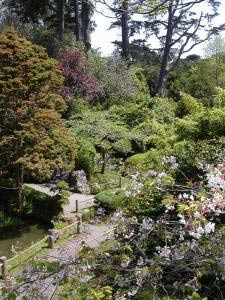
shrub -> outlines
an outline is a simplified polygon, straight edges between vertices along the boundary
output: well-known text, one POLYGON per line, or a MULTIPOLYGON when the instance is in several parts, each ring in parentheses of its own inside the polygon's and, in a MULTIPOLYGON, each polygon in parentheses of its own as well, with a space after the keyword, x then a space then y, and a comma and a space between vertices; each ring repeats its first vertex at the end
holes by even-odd
POLYGON ((222 108, 225 106, 225 89, 219 88, 220 87, 216 88, 217 93, 218 93, 216 97, 215 98, 214 103, 215 107, 222 108))
POLYGON ((8 231, 15 229, 24 224, 24 222, 20 219, 16 217, 12 217, 8 215, 4 212, 0 210, 0 232, 5 233, 7 229, 8 231))
POLYGON ((125 191, 122 189, 109 189, 111 190, 107 190, 103 191, 96 195, 95 196, 96 201, 101 205, 108 208, 110 210, 114 210, 122 206, 122 204, 125 198, 125 191))
POLYGON ((178 102, 176 113, 178 117, 183 117, 187 115, 193 115, 203 110, 203 106, 202 103, 201 103, 194 98, 192 96, 185 93, 181 93, 181 98, 178 102))
POLYGON ((210 137, 208 138, 210 138, 218 136, 224 136, 225 130, 225 108, 221 109, 215 109, 209 110, 203 114, 198 115, 198 120, 200 131, 200 138, 210 137))
MULTIPOLYGON (((180 141, 174 144, 173 149, 173 153, 176 157, 179 168, 181 170, 189 177, 195 178, 202 174, 201 166, 200 162, 204 162, 206 161, 214 163, 218 162, 221 158, 221 154, 224 149, 225 145, 225 138, 219 138, 221 139, 204 140, 194 141, 188 140, 180 141)), ((179 179, 185 179, 179 174, 177 174, 179 179)))
POLYGON ((86 141, 82 140, 81 144, 76 160, 76 168, 77 170, 82 169, 84 170, 86 174, 88 179, 93 175, 94 171, 95 163, 94 158, 95 160, 96 151, 94 145, 86 141))
POLYGON ((177 133, 179 139, 204 139, 222 136, 224 136, 225 128, 225 109, 214 108, 209 110, 203 111, 193 116, 190 116, 183 119, 179 119, 177 122, 177 133))
POLYGON ((71 102, 72 97, 82 97, 88 102, 93 102, 94 100, 101 91, 100 87, 98 85, 95 77, 90 73, 88 63, 84 51, 80 50, 72 52, 67 51, 63 51, 59 53, 60 59, 59 65, 62 71, 64 78, 64 82, 62 88, 62 96, 67 102, 71 102))
POLYGON ((149 109, 142 104, 140 102, 139 104, 135 103, 128 103, 125 105, 112 106, 109 110, 110 113, 112 118, 123 122, 132 128, 137 125, 143 122, 144 122, 150 113, 149 109))
POLYGON ((141 84, 140 81, 134 73, 129 67, 127 62, 117 57, 111 57, 106 59, 96 56, 92 56, 89 61, 91 66, 92 72, 97 79, 98 84, 101 88, 102 92, 100 99, 101 102, 108 106, 118 103, 118 104, 128 100, 139 92, 140 84, 143 89, 143 81, 141 84))
POLYGON ((164 153, 166 152, 155 149, 153 149, 143 153, 137 154, 130 157, 126 160, 126 164, 136 166, 138 169, 145 170, 153 169, 158 170, 162 170, 163 166, 163 156, 166 154, 164 153))
POLYGON ((178 139, 196 139, 199 135, 200 134, 199 130, 199 125, 197 121, 191 118, 187 117, 186 118, 180 119, 177 120, 176 125, 176 132, 178 136, 178 139))
POLYGON ((60 95, 60 91, 63 80, 57 61, 48 57, 44 48, 33 44, 29 41, 21 37, 12 29, 7 29, 0 37, 0 125, 1 129, 0 134, 0 162, 1 170, 9 177, 14 176, 16 183, 17 190, 16 197, 16 206, 19 211, 22 206, 22 188, 24 176, 37 179, 51 178, 56 170, 69 170, 74 168, 74 162, 77 151, 77 145, 69 130, 65 126, 64 122, 61 117, 61 113, 66 110, 66 104, 60 95))

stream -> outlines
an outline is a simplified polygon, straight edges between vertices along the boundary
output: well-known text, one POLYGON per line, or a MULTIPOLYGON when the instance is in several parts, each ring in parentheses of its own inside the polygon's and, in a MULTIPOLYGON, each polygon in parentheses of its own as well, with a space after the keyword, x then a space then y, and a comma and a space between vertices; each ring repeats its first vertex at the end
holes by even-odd
POLYGON ((44 227, 37 224, 33 224, 35 225, 28 225, 25 227, 11 233, 9 233, 1 234, 0 239, 0 256, 5 256, 8 258, 10 258, 15 255, 11 250, 13 245, 17 251, 25 250, 24 249, 29 247, 33 243, 37 242, 46 236, 48 229, 47 227, 44 227))

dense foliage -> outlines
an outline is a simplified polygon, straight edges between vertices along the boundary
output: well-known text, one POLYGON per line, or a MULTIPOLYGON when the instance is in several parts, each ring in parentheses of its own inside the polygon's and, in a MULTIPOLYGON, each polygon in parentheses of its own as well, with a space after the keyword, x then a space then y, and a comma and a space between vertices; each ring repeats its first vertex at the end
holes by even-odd
MULTIPOLYGON (((12 28, 6 29, 0 36, 0 232, 26 226, 26 218, 45 223, 51 223, 58 228, 78 216, 74 211, 71 220, 63 212, 63 205, 68 202, 68 190, 94 194, 96 207, 82 211, 84 219, 94 223, 105 221, 114 232, 107 241, 94 250, 88 248, 85 243, 86 236, 81 235, 81 250, 78 257, 71 253, 65 253, 62 260, 52 261, 40 257, 28 261, 23 271, 6 278, 4 288, 0 281, 0 296, 4 299, 43 299, 48 285, 55 290, 50 298, 88 300, 124 300, 128 299, 147 300, 225 300, 224 242, 225 238, 225 70, 225 43, 219 36, 207 46, 205 59, 193 54, 183 59, 186 46, 200 44, 204 39, 197 35, 206 20, 214 20, 219 3, 215 1, 170 0, 156 1, 113 1, 112 7, 103 0, 100 5, 106 5, 117 18, 111 27, 118 26, 122 28, 122 43, 117 43, 118 50, 110 57, 103 57, 96 51, 91 51, 90 33, 94 26, 91 16, 95 7, 91 1, 35 1, 33 7, 31 1, 20 0, 16 4, 11 1, 4 1, 4 18, 0 19, 2 27, 11 18, 17 28, 32 40, 47 47, 54 59, 49 57, 45 49, 23 37, 12 28), (145 29, 147 35, 154 33, 159 39, 163 48, 158 51, 147 47, 145 41, 135 40, 129 48, 129 38, 145 29), (54 195, 46 195, 24 186, 24 182, 52 184, 54 195), (205 10, 201 17, 192 10, 205 3, 205 10), (26 21, 30 32, 21 24, 21 20, 26 21), (117 55, 122 46, 122 58, 117 55), (7 7, 12 9, 11 14, 7 13, 7 7), (165 27, 165 31, 160 30, 161 26, 165 27), (75 32, 76 42, 72 36, 75 32)), ((206 29, 209 36, 222 30, 222 26, 206 29)))
POLYGON ((55 171, 60 170, 69 170, 73 168, 77 149, 76 143, 69 131, 65 126, 60 114, 66 109, 66 105, 60 95, 60 90, 63 78, 55 60, 49 59, 45 51, 42 47, 34 45, 30 42, 23 38, 19 37, 13 29, 8 29, 5 33, 1 34, 0 43, 0 113, 1 120, 0 123, 1 128, 0 135, 1 139, 0 144, 1 153, 0 162, 1 173, 4 178, 9 178, 15 176, 16 180, 18 207, 20 209, 22 198, 21 191, 24 177, 29 178, 37 178, 40 180, 51 178, 55 171))

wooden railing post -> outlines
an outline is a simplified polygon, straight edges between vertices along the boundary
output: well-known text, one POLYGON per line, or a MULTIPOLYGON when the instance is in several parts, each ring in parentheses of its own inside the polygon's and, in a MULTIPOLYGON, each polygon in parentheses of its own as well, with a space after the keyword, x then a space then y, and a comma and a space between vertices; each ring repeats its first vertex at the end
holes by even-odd
POLYGON ((54 247, 54 241, 53 232, 51 228, 49 231, 48 243, 48 247, 51 249, 55 248, 54 247))
POLYGON ((69 281, 69 272, 68 267, 64 272, 63 277, 64 283, 68 283, 69 281))
POLYGON ((75 200, 75 212, 78 213, 79 209, 78 204, 78 200, 75 200))
POLYGON ((7 258, 6 256, 2 256, 1 258, 0 256, 0 264, 2 264, 1 268, 2 270, 2 278, 4 279, 5 287, 7 287, 8 270, 7 258))
POLYGON ((119 188, 123 187, 122 186, 122 177, 120 175, 119 180, 119 188))

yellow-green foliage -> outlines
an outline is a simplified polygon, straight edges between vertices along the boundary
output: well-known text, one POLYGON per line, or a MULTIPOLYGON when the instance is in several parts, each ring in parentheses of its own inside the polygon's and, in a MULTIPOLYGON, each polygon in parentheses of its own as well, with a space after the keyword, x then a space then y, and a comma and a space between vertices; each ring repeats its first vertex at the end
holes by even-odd
POLYGON ((135 85, 137 86, 139 91, 138 93, 148 94, 149 92, 148 83, 147 85, 146 77, 144 75, 144 70, 142 68, 138 67, 133 67, 130 72, 130 73, 135 85))
POLYGON ((197 121, 187 117, 188 118, 178 119, 176 125, 176 131, 180 139, 193 139, 198 135, 199 131, 198 123, 197 121))
POLYGON ((144 153, 141 153, 134 155, 130 157, 126 160, 126 164, 129 164, 140 168, 141 169, 146 170, 150 169, 161 170, 162 168, 162 164, 164 153, 165 152, 156 149, 152 149, 144 153))
POLYGON ((119 189, 109 189, 101 192, 96 195, 95 196, 95 200, 96 198, 97 202, 104 206, 105 206, 109 209, 111 209, 113 210, 121 207, 123 202, 125 198, 125 192, 123 189, 117 188, 119 189))
POLYGON ((33 44, 29 41, 23 38, 19 37, 13 29, 9 28, 4 33, 0 35, 0 141, 0 151, 2 154, 0 158, 0 167, 5 173, 10 169, 14 171, 19 168, 22 177, 22 169, 32 177, 45 178, 51 177, 55 170, 69 169, 73 168, 77 149, 76 143, 70 132, 65 126, 60 114, 66 109, 65 103, 60 95, 60 91, 63 80, 57 61, 53 59, 49 59, 44 48, 33 44))
POLYGON ((216 97, 215 98, 215 106, 221 108, 225 107, 225 89, 219 87, 217 88, 216 89, 217 93, 218 93, 216 97))
POLYGON ((176 112, 179 117, 182 117, 188 115, 193 115, 202 111, 203 110, 203 106, 202 103, 201 103, 190 95, 185 93, 181 93, 181 101, 180 99, 177 106, 177 110, 176 112))
POLYGON ((210 138, 218 136, 224 136, 225 130, 225 108, 221 109, 213 108, 215 109, 206 110, 199 113, 193 116, 189 116, 183 119, 179 119, 177 122, 177 132, 179 139, 201 139, 210 138))
POLYGON ((161 123, 154 119, 150 119, 146 121, 145 121, 135 128, 135 131, 139 133, 139 135, 143 137, 143 144, 145 149, 156 148, 165 148, 169 145, 167 144, 172 142, 174 138, 174 130, 173 125, 169 124, 165 125, 161 123))

